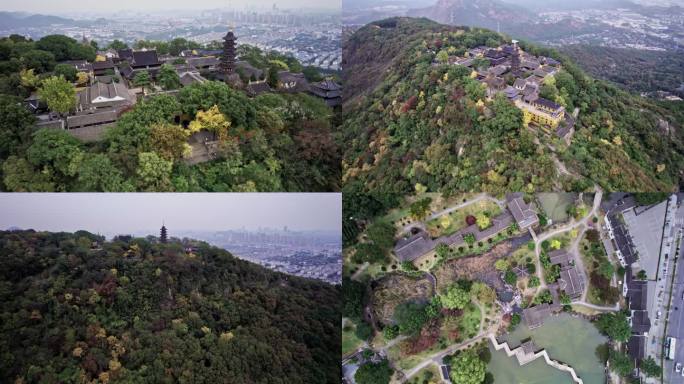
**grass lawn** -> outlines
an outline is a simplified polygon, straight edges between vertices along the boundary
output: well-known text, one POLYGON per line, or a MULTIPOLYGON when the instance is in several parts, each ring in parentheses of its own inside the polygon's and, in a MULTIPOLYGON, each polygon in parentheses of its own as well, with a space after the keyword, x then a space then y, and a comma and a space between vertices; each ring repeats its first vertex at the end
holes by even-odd
POLYGON ((491 217, 495 217, 501 213, 501 208, 494 202, 487 200, 482 200, 468 205, 460 209, 441 216, 427 222, 426 225, 429 232, 433 237, 437 237, 452 234, 462 228, 467 227, 466 217, 470 215, 474 216, 483 212, 491 217))
POLYGON ((428 366, 422 369, 418 372, 409 380, 405 383, 412 384, 422 384, 425 382, 432 383, 441 382, 440 378, 441 376, 439 369, 436 363, 428 366))
POLYGON ((568 219, 567 208, 572 205, 577 197, 577 194, 573 193, 540 193, 536 196, 542 210, 547 217, 555 223, 562 222, 568 219))
POLYGON ((463 339, 469 339, 477 335, 479 328, 482 315, 480 308, 475 304, 471 302, 466 307, 460 321, 460 326, 461 334, 463 339))
POLYGON ((516 250, 511 254, 510 259, 516 263, 517 265, 524 266, 528 263, 527 259, 529 258, 531 263, 536 263, 536 255, 534 249, 530 250, 527 245, 522 246, 516 250))
POLYGON ((343 356, 356 350, 363 344, 363 341, 356 337, 355 332, 356 326, 351 320, 347 319, 343 319, 342 338, 342 354, 343 356))

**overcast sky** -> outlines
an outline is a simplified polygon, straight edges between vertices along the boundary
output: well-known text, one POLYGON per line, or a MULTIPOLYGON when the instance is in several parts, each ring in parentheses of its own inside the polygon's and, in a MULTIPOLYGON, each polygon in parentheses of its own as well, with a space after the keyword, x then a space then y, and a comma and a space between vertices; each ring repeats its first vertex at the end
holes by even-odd
POLYGON ((312 8, 337 9, 341 8, 341 0, 195 0, 191 1, 185 0, 127 0, 105 1, 61 0, 0 0, 0 11, 22 11, 36 13, 56 13, 63 14, 70 11, 82 12, 87 11, 99 12, 104 11, 117 11, 124 10, 128 11, 143 10, 191 9, 196 10, 218 8, 236 8, 241 9, 248 5, 252 7, 270 7, 275 3, 280 9, 295 8, 312 8))
POLYGON ((15 228, 71 232, 82 229, 101 234, 127 234, 140 230, 149 230, 155 234, 164 222, 172 235, 173 230, 221 230, 245 228, 249 229, 266 228, 281 228, 285 226, 293 230, 312 230, 341 231, 341 193, 197 193, 187 194, 165 193, 137 193, 125 194, 91 193, 1 193, 0 198, 0 229, 15 228))

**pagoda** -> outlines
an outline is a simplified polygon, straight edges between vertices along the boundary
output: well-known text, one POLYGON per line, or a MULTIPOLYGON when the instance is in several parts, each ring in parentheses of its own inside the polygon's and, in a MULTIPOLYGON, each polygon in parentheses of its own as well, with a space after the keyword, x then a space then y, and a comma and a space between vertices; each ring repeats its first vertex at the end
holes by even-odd
POLYGON ((510 72, 517 76, 520 72, 520 54, 519 50, 518 41, 516 40, 512 40, 513 47, 513 51, 511 57, 511 67, 510 72))
POLYGON ((160 231, 160 242, 163 243, 167 243, 168 238, 167 235, 167 229, 163 224, 160 231))
POLYGON ((226 80, 235 72, 236 58, 236 38, 231 26, 231 28, 228 32, 224 38, 223 53, 219 66, 220 70, 220 73, 224 75, 224 79, 226 80))

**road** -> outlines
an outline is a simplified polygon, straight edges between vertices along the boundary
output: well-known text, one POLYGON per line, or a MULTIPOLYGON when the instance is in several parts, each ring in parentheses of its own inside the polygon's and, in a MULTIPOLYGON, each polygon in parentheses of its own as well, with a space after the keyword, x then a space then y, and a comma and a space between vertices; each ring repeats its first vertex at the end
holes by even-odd
POLYGON ((679 206, 673 216, 672 230, 673 240, 671 247, 670 256, 678 255, 677 259, 671 258, 675 263, 673 270, 674 276, 667 276, 669 285, 668 293, 671 289, 671 301, 669 310, 667 313, 668 319, 667 330, 665 336, 677 339, 675 356, 674 360, 664 360, 663 368, 664 378, 664 382, 674 384, 684 384, 684 377, 681 372, 675 372, 675 367, 676 363, 682 363, 684 366, 684 260, 681 259, 684 254, 684 205, 679 202, 679 206), (675 247, 679 246, 678 251, 675 247))

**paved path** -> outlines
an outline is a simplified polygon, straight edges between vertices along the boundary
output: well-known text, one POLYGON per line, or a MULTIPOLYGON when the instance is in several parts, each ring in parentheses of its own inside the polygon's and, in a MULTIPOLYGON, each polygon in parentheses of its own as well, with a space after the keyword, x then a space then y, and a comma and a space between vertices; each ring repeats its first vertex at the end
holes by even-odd
POLYGON ((463 208, 472 204, 485 200, 491 201, 497 204, 501 209, 505 208, 505 202, 501 200, 495 198, 491 196, 486 193, 481 193, 466 201, 456 205, 447 208, 441 211, 432 214, 422 221, 418 221, 408 224, 401 228, 400 233, 404 233, 409 231, 414 228, 420 228, 424 230, 426 229, 425 223, 429 221, 440 217, 444 215, 463 208))
POLYGON ((617 303, 613 306, 600 306, 589 303, 583 300, 578 300, 580 301, 573 301, 572 304, 584 306, 593 309, 600 311, 619 311, 620 307, 619 303, 617 303))
MULTIPOLYGON (((537 259, 537 275, 540 281, 540 285, 537 290, 537 292, 548 287, 543 275, 543 270, 540 259, 541 251, 542 250, 541 243, 555 236, 578 228, 580 232, 574 242, 573 247, 577 248, 580 239, 587 227, 586 222, 592 218, 597 212, 600 206, 603 192, 597 184, 594 188, 595 192, 592 208, 584 217, 578 220, 573 218, 567 223, 551 231, 537 235, 532 232, 535 243, 535 252, 537 259)), ((585 286, 582 298, 585 298, 588 287, 583 262, 577 250, 575 250, 575 258, 580 266, 582 273, 585 277, 585 286)))

